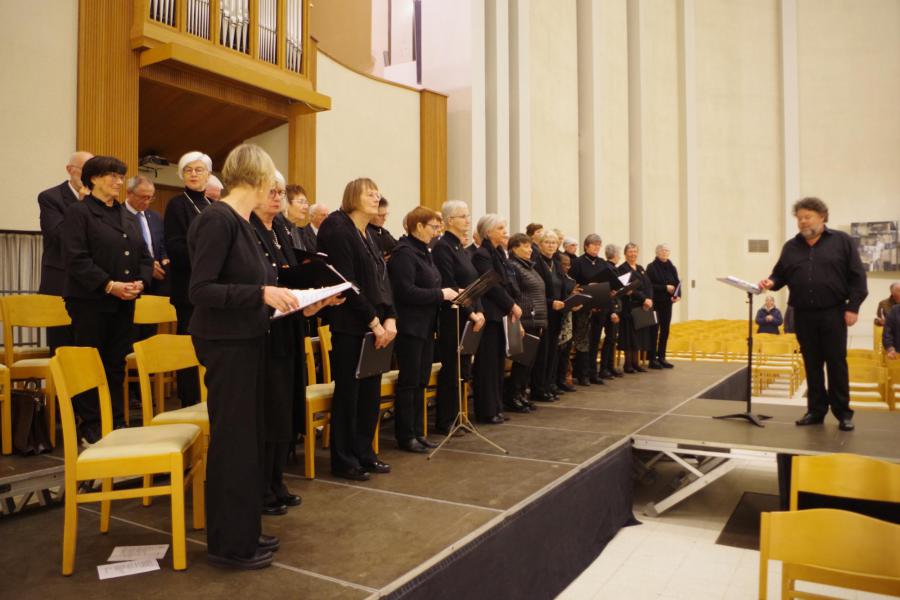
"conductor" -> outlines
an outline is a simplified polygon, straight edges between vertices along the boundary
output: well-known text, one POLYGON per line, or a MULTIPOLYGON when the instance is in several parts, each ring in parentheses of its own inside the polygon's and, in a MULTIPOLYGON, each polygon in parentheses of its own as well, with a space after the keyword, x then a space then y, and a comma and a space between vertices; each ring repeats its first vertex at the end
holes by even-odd
POLYGON ((808 197, 797 201, 792 208, 800 232, 784 244, 780 257, 768 278, 759 282, 759 288, 776 291, 787 284, 790 293, 788 303, 794 310, 796 331, 807 375, 807 413, 795 423, 799 426, 822 424, 830 406, 842 431, 852 431, 854 427, 852 420, 853 412, 849 406, 849 378, 847 362, 847 328, 857 322, 860 305, 868 295, 866 275, 856 247, 849 234, 827 228, 828 208, 820 199, 808 197), (823 367, 828 371, 828 386, 826 390, 823 367))

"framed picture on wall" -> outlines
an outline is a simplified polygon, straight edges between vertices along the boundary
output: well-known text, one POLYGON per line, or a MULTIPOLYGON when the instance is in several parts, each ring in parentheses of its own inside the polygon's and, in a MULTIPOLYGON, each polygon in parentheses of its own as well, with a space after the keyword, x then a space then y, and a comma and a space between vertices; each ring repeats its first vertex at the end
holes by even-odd
POLYGON ((851 223, 851 236, 858 242, 858 248, 863 264, 867 272, 900 271, 900 248, 898 248, 898 221, 874 221, 872 222, 859 222, 851 223))

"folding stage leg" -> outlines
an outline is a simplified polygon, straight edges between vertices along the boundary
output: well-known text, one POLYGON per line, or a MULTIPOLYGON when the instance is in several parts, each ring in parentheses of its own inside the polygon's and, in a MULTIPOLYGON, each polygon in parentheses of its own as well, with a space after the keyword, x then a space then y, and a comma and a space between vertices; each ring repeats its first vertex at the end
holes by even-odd
POLYGON ((736 464, 732 459, 721 457, 714 457, 705 461, 698 467, 692 466, 676 454, 667 451, 664 453, 680 465, 687 469, 688 473, 683 480, 687 483, 679 487, 676 491, 657 503, 650 502, 646 505, 643 512, 648 516, 655 517, 672 507, 723 476, 735 468, 736 464))

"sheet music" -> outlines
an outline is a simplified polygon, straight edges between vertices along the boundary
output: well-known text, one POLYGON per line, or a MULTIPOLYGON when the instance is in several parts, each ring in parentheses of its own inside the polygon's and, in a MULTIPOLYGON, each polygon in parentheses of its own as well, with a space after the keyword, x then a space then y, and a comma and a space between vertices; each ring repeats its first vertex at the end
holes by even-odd
POLYGON ((107 560, 109 562, 134 561, 144 559, 164 559, 170 545, 166 544, 158 545, 117 546, 116 546, 107 560))
POLYGON ((156 559, 145 559, 125 562, 119 562, 103 565, 97 567, 99 579, 102 580, 126 576, 153 571, 160 570, 159 564, 156 559))
POLYGON ((728 276, 723 278, 722 277, 716 278, 720 281, 732 286, 754 294, 758 294, 762 293, 762 289, 758 285, 733 276, 728 276))
POLYGON ((273 319, 279 318, 299 311, 311 305, 337 295, 348 289, 352 289, 352 284, 347 282, 340 284, 321 288, 301 290, 294 289, 289 291, 296 297, 299 303, 299 308, 287 312, 283 312, 276 310, 272 318, 273 319))
POLYGON ((618 277, 618 279, 622 284, 623 286, 627 286, 629 283, 631 279, 632 274, 630 271, 618 277))

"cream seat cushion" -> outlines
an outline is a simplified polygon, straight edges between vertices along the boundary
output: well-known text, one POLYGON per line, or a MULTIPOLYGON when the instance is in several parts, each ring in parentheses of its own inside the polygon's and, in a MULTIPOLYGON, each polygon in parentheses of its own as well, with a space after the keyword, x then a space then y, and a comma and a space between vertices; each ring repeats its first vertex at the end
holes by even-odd
POLYGON ((15 368, 49 368, 49 358, 26 358, 14 362, 12 366, 15 368))
POLYGON ((306 396, 307 400, 314 400, 326 398, 333 396, 334 392, 334 382, 329 383, 323 383, 310 385, 306 387, 306 396))
POLYGON ((169 423, 180 423, 202 421, 208 423, 209 417, 206 403, 200 402, 201 403, 178 409, 164 412, 155 416, 152 420, 153 425, 169 423))
POLYGON ((150 455, 162 455, 182 452, 194 442, 200 433, 199 427, 191 424, 169 424, 171 425, 115 429, 95 444, 84 450, 78 457, 78 463, 94 462, 133 458, 150 455))

